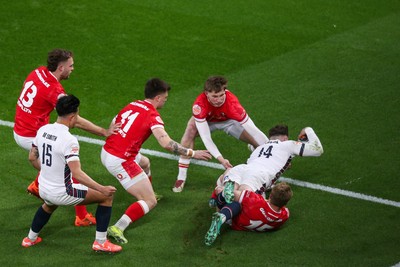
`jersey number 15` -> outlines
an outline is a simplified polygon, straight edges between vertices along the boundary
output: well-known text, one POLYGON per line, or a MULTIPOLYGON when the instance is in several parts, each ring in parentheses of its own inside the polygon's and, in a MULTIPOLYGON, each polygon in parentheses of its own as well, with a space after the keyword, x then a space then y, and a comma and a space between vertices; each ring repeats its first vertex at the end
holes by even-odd
POLYGON ((42 155, 41 160, 42 164, 47 166, 51 167, 52 163, 52 153, 51 155, 52 150, 52 146, 47 144, 43 143, 42 150, 42 155))

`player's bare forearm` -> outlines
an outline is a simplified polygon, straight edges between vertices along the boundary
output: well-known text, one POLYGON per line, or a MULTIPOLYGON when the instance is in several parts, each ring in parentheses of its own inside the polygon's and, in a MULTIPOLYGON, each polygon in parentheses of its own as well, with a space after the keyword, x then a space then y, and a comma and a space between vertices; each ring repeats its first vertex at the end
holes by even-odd
POLYGON ((158 142, 163 148, 168 150, 178 155, 187 155, 188 151, 188 149, 184 147, 180 144, 170 138, 167 132, 162 128, 155 128, 157 129, 153 129, 153 133, 158 142))
POLYGON ((116 189, 113 187, 106 187, 100 184, 95 181, 82 170, 77 168, 72 169, 74 170, 71 169, 73 177, 77 180, 82 184, 92 189, 100 192, 107 196, 111 196, 116 189))
POLYGON ((212 158, 211 154, 208 151, 204 150, 197 150, 195 151, 190 148, 187 148, 185 147, 173 140, 172 139, 169 143, 170 151, 171 151, 176 154, 185 156, 189 158, 193 158, 201 160, 208 160, 212 158))
POLYGON ((33 167, 37 169, 38 170, 42 169, 41 168, 40 164, 38 148, 36 147, 32 147, 29 153, 29 160, 33 167))
POLYGON ((203 160, 207 160, 211 158, 211 156, 208 151, 204 151, 200 150, 194 151, 193 149, 183 146, 177 142, 171 139, 164 129, 159 127, 160 128, 153 129, 153 133, 155 137, 161 146, 175 154, 185 156, 189 158, 194 158, 203 160))
POLYGON ((174 153, 174 154, 187 156, 188 152, 188 148, 183 147, 182 145, 173 140, 170 140, 169 144, 168 142, 168 147, 167 149, 174 153))
POLYGON ((93 134, 100 136, 104 136, 106 137, 109 135, 106 129, 96 125, 90 121, 80 116, 78 116, 77 123, 76 121, 75 127, 86 131, 93 134))

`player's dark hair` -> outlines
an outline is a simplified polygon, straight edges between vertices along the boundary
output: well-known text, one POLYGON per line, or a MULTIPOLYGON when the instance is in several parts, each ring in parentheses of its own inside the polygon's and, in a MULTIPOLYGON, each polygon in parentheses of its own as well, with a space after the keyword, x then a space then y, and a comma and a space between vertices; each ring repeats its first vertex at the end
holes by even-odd
POLYGON ((277 125, 270 129, 269 128, 268 136, 269 138, 273 136, 277 136, 282 135, 289 136, 288 130, 288 126, 286 125, 280 124, 282 125, 277 125))
POLYGON ((73 95, 66 95, 59 98, 56 105, 56 109, 58 116, 62 117, 68 115, 72 113, 76 113, 80 104, 80 100, 76 97, 73 95))
POLYGON ((281 182, 273 187, 271 192, 269 196, 270 202, 272 204, 277 206, 281 208, 282 207, 286 205, 293 195, 290 185, 285 182, 281 182))
POLYGON ((57 68, 60 62, 62 62, 66 61, 70 58, 73 57, 73 53, 70 51, 62 49, 54 49, 48 53, 47 64, 47 69, 48 67, 49 71, 54 72, 57 68))
POLYGON ((206 81, 204 85, 204 91, 211 92, 215 92, 217 93, 221 91, 226 89, 227 81, 228 83, 227 79, 222 76, 210 76, 206 81))
POLYGON ((158 78, 152 78, 146 82, 144 94, 145 94, 145 98, 152 99, 153 99, 158 95, 162 94, 170 90, 171 88, 166 82, 158 78))

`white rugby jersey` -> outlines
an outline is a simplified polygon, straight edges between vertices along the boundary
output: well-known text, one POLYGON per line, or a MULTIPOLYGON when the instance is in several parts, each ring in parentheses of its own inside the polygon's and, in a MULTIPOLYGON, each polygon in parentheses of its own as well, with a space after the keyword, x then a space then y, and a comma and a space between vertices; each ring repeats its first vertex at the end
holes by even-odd
POLYGON ((255 191, 259 191, 259 193, 269 189, 274 183, 289 166, 292 159, 295 155, 302 156, 320 156, 323 152, 322 144, 312 128, 308 127, 305 129, 309 142, 303 142, 288 140, 289 141, 270 140, 264 144, 257 147, 252 153, 247 161, 247 164, 238 165, 230 170, 224 178, 226 180, 232 180, 240 184, 247 184, 255 191))
POLYGON ((72 187, 72 174, 67 164, 69 162, 79 160, 79 144, 77 138, 70 133, 68 127, 62 124, 56 123, 52 124, 47 124, 39 129, 35 138, 33 144, 38 147, 39 153, 39 159, 41 163, 41 169, 39 177, 39 190, 52 195, 62 195, 69 191, 74 191, 72 187))

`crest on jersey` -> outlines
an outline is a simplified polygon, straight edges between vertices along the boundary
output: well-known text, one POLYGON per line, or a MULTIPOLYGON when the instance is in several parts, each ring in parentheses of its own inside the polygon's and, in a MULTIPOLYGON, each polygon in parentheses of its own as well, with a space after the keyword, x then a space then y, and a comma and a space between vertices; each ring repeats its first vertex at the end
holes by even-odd
POLYGON ((202 110, 200 106, 196 104, 196 106, 195 104, 192 108, 192 111, 194 115, 198 115, 200 114, 202 110))
POLYGON ((158 116, 154 119, 156 119, 156 121, 162 124, 164 124, 164 123, 160 116, 158 116))

